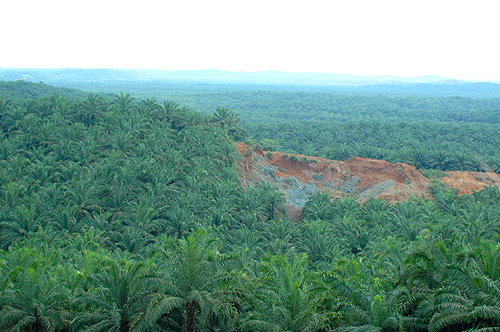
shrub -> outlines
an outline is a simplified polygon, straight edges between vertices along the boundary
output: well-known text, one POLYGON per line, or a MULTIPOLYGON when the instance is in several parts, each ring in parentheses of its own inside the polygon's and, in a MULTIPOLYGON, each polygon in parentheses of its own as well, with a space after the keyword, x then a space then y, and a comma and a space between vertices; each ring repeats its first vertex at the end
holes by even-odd
POLYGON ((260 145, 262 148, 262 150, 267 150, 278 151, 280 150, 280 146, 278 142, 274 140, 270 139, 264 139, 260 141, 260 145))
POLYGON ((447 176, 447 175, 444 171, 436 169, 421 169, 420 172, 426 177, 432 180, 433 179, 440 179, 447 176))
POLYGON ((459 189, 450 187, 449 185, 440 181, 434 178, 428 186, 429 191, 431 192, 433 196, 435 196, 440 193, 443 192, 451 192, 456 195, 459 191, 459 189))

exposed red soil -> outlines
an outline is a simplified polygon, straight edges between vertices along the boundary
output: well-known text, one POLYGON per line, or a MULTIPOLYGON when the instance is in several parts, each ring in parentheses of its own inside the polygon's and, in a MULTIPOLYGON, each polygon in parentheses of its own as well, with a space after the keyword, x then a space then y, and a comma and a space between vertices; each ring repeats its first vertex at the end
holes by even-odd
POLYGON ((394 164, 381 160, 374 160, 365 158, 355 157, 347 160, 345 162, 349 167, 351 175, 362 177, 359 185, 363 187, 370 187, 386 180, 392 180, 400 184, 405 184, 414 183, 420 190, 425 190, 430 180, 425 177, 416 169, 412 166, 402 163, 394 164))
MULTIPOLYGON (((428 199, 433 198, 428 189, 430 181, 412 166, 403 163, 393 164, 385 161, 356 157, 343 161, 328 160, 310 156, 286 154, 281 152, 254 150, 244 143, 236 143, 237 149, 243 158, 237 164, 240 179, 244 188, 255 185, 264 181, 275 183, 279 189, 285 193, 290 206, 289 211, 295 216, 300 216, 301 208, 309 195, 315 191, 328 192, 332 197, 353 196, 361 202, 374 198, 379 198, 391 202, 405 201, 413 197, 428 199), (305 192, 304 197, 300 197, 301 190, 305 192)), ((465 172, 447 172, 447 176, 440 180, 452 187, 460 189, 459 194, 469 194, 490 185, 500 186, 500 176, 495 173, 465 172)))
POLYGON ((441 179, 441 182, 445 183, 449 186, 453 188, 458 188, 459 190, 458 194, 470 194, 474 192, 482 189, 487 186, 496 186, 500 187, 500 177, 497 173, 489 172, 476 172, 456 171, 454 172, 446 172, 447 176, 441 179))
POLYGON ((299 182, 307 183, 311 181, 320 188, 324 189, 323 182, 327 182, 341 178, 346 179, 349 173, 342 169, 342 162, 338 162, 330 160, 325 160, 320 158, 301 155, 295 155, 298 160, 295 161, 290 159, 290 155, 280 152, 269 151, 272 155, 271 159, 267 157, 268 151, 254 150, 245 144, 241 143, 236 143, 238 151, 242 156, 243 160, 237 163, 239 173, 243 184, 250 183, 255 184, 261 181, 262 166, 269 165, 275 170, 275 177, 286 178, 293 175, 299 182), (313 177, 314 174, 320 174, 324 177, 322 181, 316 181, 313 177), (302 160, 305 157, 308 162, 302 160))

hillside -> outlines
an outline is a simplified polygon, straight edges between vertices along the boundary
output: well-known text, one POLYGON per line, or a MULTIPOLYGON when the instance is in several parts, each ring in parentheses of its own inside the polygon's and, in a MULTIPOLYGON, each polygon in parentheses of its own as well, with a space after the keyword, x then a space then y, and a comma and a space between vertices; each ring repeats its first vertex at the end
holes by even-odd
MULTIPOLYGON (((498 315, 500 295, 500 194, 497 173, 449 172, 437 168, 423 172, 432 176, 448 174, 443 180, 471 195, 457 195, 444 189, 431 190, 436 183, 408 164, 354 157, 340 161, 258 150, 265 143, 277 142, 270 139, 248 146, 234 141, 244 134, 238 127, 239 116, 226 108, 217 108, 213 114, 205 116, 171 101, 140 100, 128 93, 66 98, 42 84, 25 82, 26 88, 14 90, 7 98, 0 94, 0 331, 114 331, 437 331, 458 331, 500 327, 498 315), (461 317, 474 317, 458 328, 454 322, 438 322, 448 307, 470 302, 460 311, 461 317), (429 190, 435 195, 432 200, 413 200, 411 196, 431 198, 429 190), (485 184, 497 184, 477 192, 485 184), (402 322, 398 327, 385 322, 402 322), (36 97, 24 96, 27 90, 36 97)), ((370 144, 358 139, 360 145, 370 144)))
POLYGON ((0 97, 8 99, 18 98, 25 99, 37 99, 54 95, 71 98, 80 98, 82 99, 88 97, 89 93, 76 89, 61 87, 56 87, 47 85, 43 82, 34 83, 22 80, 12 81, 0 81, 0 97))
MULTIPOLYGON (((262 182, 273 182, 286 197, 290 215, 297 217, 299 212, 306 204, 310 195, 318 191, 327 193, 334 198, 341 198, 349 195, 362 203, 374 198, 381 199, 391 203, 406 201, 412 197, 426 199, 432 199, 430 187, 431 180, 412 166, 402 163, 393 164, 386 161, 355 157, 342 161, 331 160, 301 155, 289 155, 282 152, 255 150, 243 143, 237 143, 238 152, 242 155, 242 160, 236 163, 240 179, 244 188, 253 187, 262 182)), ((456 171, 447 173, 440 181, 451 188, 456 188, 459 194, 469 194, 491 185, 500 187, 500 176, 496 173, 456 171)))

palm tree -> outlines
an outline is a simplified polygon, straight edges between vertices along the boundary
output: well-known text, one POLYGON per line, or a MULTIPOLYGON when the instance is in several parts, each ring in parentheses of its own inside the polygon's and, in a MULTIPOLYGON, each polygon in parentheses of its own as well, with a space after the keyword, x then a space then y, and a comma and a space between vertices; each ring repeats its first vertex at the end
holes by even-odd
POLYGON ((150 327, 138 324, 143 315, 151 295, 160 287, 162 281, 153 274, 148 263, 112 260, 101 270, 91 276, 94 287, 78 296, 72 301, 72 306, 78 313, 71 325, 72 329, 77 331, 84 329, 92 331, 145 331, 150 327))
POLYGON ((213 115, 212 122, 213 122, 222 128, 222 130, 226 131, 226 132, 236 126, 236 125, 239 121, 240 120, 238 115, 227 108, 217 108, 213 115))
POLYGON ((130 187, 123 184, 119 184, 112 189, 114 190, 110 192, 109 195, 104 196, 102 205, 103 209, 108 217, 109 222, 112 222, 121 217, 127 214, 127 208, 130 203, 130 198, 132 195, 130 191, 130 187))
POLYGON ((449 164, 449 157, 447 153, 443 150, 441 149, 436 149, 431 155, 431 159, 430 166, 431 166, 436 169, 442 170, 446 170, 448 168, 449 164))
POLYGON ((229 167, 233 165, 235 161, 237 161, 241 160, 241 154, 238 153, 235 148, 234 144, 230 143, 227 139, 221 143, 218 153, 215 157, 218 164, 222 164, 221 166, 225 168, 229 167))
POLYGON ((269 182, 262 182, 257 185, 256 188, 258 190, 260 199, 266 210, 267 215, 269 220, 274 220, 285 216, 287 211, 286 203, 286 199, 284 193, 278 191, 275 185, 269 182))
POLYGON ((135 97, 131 96, 130 93, 126 93, 126 94, 122 92, 120 94, 116 94, 113 103, 123 114, 129 111, 132 106, 135 102, 135 97))
POLYGON ((247 300, 251 307, 249 311, 242 314, 240 318, 243 331, 319 331, 327 327, 327 314, 320 309, 323 301, 324 289, 318 281, 307 269, 308 257, 291 252, 286 255, 270 256, 265 256, 259 268, 260 277, 252 287, 251 295, 247 300))
POLYGON ((239 209, 237 215, 241 224, 247 228, 253 230, 262 226, 262 222, 267 219, 265 207, 260 203, 258 196, 259 194, 255 188, 248 188, 246 192, 243 195, 238 205, 239 209))
POLYGON ((435 312, 429 324, 429 331, 433 332, 446 331, 458 329, 462 330, 467 329, 475 331, 495 331, 500 330, 500 285, 486 276, 464 266, 455 266, 447 269, 444 276, 445 287, 438 289, 435 293, 432 303, 435 312))
POLYGON ((222 183, 217 182, 212 188, 211 199, 211 205, 208 211, 212 219, 212 221, 215 226, 219 226, 223 224, 231 224, 234 220, 234 216, 241 194, 242 193, 236 189, 240 189, 232 183, 228 182, 222 183))
POLYGON ((184 119, 186 126, 191 127, 203 125, 207 123, 206 117, 199 113, 195 111, 188 109, 186 109, 186 113, 184 119))
POLYGON ((150 130, 152 126, 151 118, 146 114, 142 112, 138 111, 134 111, 129 114, 123 125, 123 130, 127 131, 132 138, 139 139, 145 139, 146 135, 150 130))
POLYGON ((148 98, 146 100, 142 100, 139 105, 144 112, 149 116, 150 115, 155 114, 161 109, 161 105, 158 104, 156 99, 148 98))
MULTIPOLYGON (((467 261, 467 254, 459 243, 452 244, 452 248, 447 247, 442 242, 429 245, 425 245, 415 248, 406 258, 404 262, 404 269, 400 280, 400 284, 404 285, 409 292, 408 298, 412 299, 411 304, 412 316, 416 325, 420 326, 424 325, 428 326, 431 320, 436 312, 437 295, 445 292, 450 289, 447 280, 447 273, 457 276, 453 271, 467 261)), ((449 299, 454 298, 453 294, 449 294, 449 299)), ((446 299, 446 295, 441 298, 446 299)))
POLYGON ((462 152, 458 152, 453 154, 450 158, 449 163, 450 170, 456 171, 460 171, 473 170, 473 164, 471 160, 470 156, 462 152))
POLYGON ((137 255, 142 255, 146 252, 148 245, 154 242, 153 237, 142 228, 134 226, 118 226, 116 231, 112 232, 112 236, 113 245, 125 252, 131 253, 137 255))
POLYGON ((72 124, 75 118, 75 111, 71 104, 70 106, 68 99, 62 98, 57 101, 57 102, 55 106, 55 110, 56 110, 55 116, 60 117, 61 117, 65 124, 72 124))
POLYGON ((11 102, 11 100, 2 98, 0 96, 0 120, 1 122, 3 118, 10 108, 11 102))
POLYGON ((415 326, 411 326, 411 322, 407 323, 408 318, 404 317, 404 304, 405 293, 404 289, 396 289, 391 292, 381 292, 375 295, 370 291, 345 285, 339 284, 334 287, 339 293, 344 302, 339 308, 344 322, 333 331, 365 332, 408 331, 406 330, 419 331, 415 326))
MULTIPOLYGON (((0 330, 5 331, 34 331, 38 332, 67 330, 72 317, 69 305, 70 301, 70 292, 66 287, 65 283, 57 280, 52 276, 53 274, 43 270, 46 266, 40 257, 28 265, 18 261, 16 265, 9 272, 10 286, 0 294, 0 306, 2 309, 0 312, 0 330)), ((20 258, 27 254, 26 249, 22 249, 15 253, 20 258)))
POLYGON ((83 107, 80 108, 82 113, 80 117, 85 126, 89 127, 95 125, 102 117, 102 113, 107 109, 106 101, 104 98, 95 94, 90 94, 87 99, 88 100, 83 101, 83 107))
POLYGON ((157 294, 148 310, 147 314, 144 318, 144 322, 157 322, 171 326, 176 325, 182 327, 182 331, 192 332, 205 325, 210 317, 233 317, 236 310, 235 306, 240 302, 241 292, 234 288, 235 276, 222 268, 222 259, 216 248, 216 242, 208 237, 204 230, 199 230, 185 239, 176 239, 166 238, 159 248, 162 254, 158 258, 162 260, 163 272, 169 282, 163 294, 157 294))
POLYGON ((426 149, 420 148, 413 150, 411 154, 411 162, 413 166, 418 169, 424 168, 428 168, 430 165, 430 157, 429 153, 426 149))
POLYGON ((160 232, 172 237, 179 238, 186 237, 186 234, 189 234, 194 228, 193 215, 181 207, 174 203, 165 213, 165 215, 161 222, 157 225, 160 226, 160 232))
POLYGON ((10 214, 7 219, 0 222, 0 249, 6 250, 14 243, 27 238, 38 230, 41 225, 41 220, 43 220, 34 207, 34 202, 31 207, 18 206, 10 214))
POLYGON ((361 204, 354 198, 350 196, 346 196, 341 199, 336 199, 331 203, 333 203, 333 207, 332 207, 336 215, 340 217, 345 217, 343 216, 349 215, 354 217, 358 217, 359 215, 361 204))
POLYGON ((321 220, 325 221, 332 220, 334 216, 333 204, 330 199, 330 195, 327 193, 322 193, 318 192, 312 194, 309 198, 303 210, 302 214, 302 218, 308 220, 321 220))
POLYGON ((336 232, 341 236, 342 241, 347 245, 350 251, 354 254, 361 254, 370 241, 377 235, 368 229, 364 220, 360 220, 355 218, 351 216, 345 216, 342 220, 335 225, 336 232))
POLYGON ((163 107, 160 108, 160 112, 158 116, 159 116, 161 120, 165 120, 171 124, 171 128, 179 131, 183 129, 187 125, 188 115, 191 111, 186 108, 184 108, 172 101, 166 101, 163 102, 163 107))
POLYGON ((217 233, 217 238, 221 240, 223 244, 223 248, 224 252, 230 252, 239 258, 235 261, 243 267, 253 266, 257 263, 256 259, 264 254, 264 247, 267 240, 261 233, 246 227, 242 227, 237 229, 221 228, 223 227, 213 230, 217 233))
POLYGON ((81 220, 75 217, 76 212, 74 208, 69 207, 65 207, 57 206, 59 207, 50 214, 51 219, 49 225, 48 225, 50 230, 57 234, 56 236, 60 236, 65 237, 76 233, 80 233, 82 229, 81 220))
POLYGON ((78 181, 74 173, 75 177, 72 177, 72 181, 67 185, 65 192, 65 199, 66 203, 72 206, 75 210, 75 217, 79 220, 86 218, 91 216, 92 212, 100 209, 99 202, 99 196, 98 194, 99 188, 95 186, 95 184, 90 182, 89 179, 78 181))
POLYGON ((297 224, 291 220, 281 219, 279 220, 272 220, 265 224, 261 231, 267 240, 266 246, 264 247, 266 252, 274 254, 280 254, 284 253, 293 248, 296 242, 299 237, 299 230, 297 224))
POLYGON ((162 119, 167 121, 169 122, 173 122, 177 115, 180 109, 180 105, 176 104, 175 102, 166 100, 165 102, 164 100, 163 106, 160 110, 162 111, 161 116, 162 114, 162 119))
POLYGON ((338 245, 335 240, 334 231, 331 223, 320 220, 312 220, 310 221, 303 222, 298 226, 300 227, 299 231, 300 235, 298 241, 301 250, 307 253, 312 264, 320 263, 332 263, 338 254, 338 245))

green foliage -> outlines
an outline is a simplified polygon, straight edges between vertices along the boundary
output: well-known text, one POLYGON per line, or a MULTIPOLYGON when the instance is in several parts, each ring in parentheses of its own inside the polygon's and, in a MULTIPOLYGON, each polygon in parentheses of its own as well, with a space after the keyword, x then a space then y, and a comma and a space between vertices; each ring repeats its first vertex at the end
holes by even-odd
POLYGON ((242 328, 248 331, 261 330, 284 331, 318 331, 327 326, 327 315, 325 311, 318 310, 325 294, 324 289, 317 278, 307 270, 307 256, 290 254, 286 255, 270 256, 264 257, 259 269, 261 276, 255 282, 253 293, 248 300, 253 310, 242 314, 242 328))
POLYGON ((7 257, 2 255, 7 266, 3 266, 2 273, 7 277, 9 282, 4 284, 0 292, 0 326, 1 330, 38 331, 54 331, 67 329, 74 315, 70 310, 71 291, 67 287, 72 276, 71 272, 67 274, 63 267, 57 268, 57 258, 63 258, 52 250, 47 257, 43 257, 40 253, 38 248, 14 248, 7 257))
MULTIPOLYGON (((412 200, 394 204, 375 199, 362 204, 349 197, 335 199, 324 193, 311 194, 299 222, 288 220, 285 195, 268 182, 243 190, 234 166, 239 157, 231 138, 239 116, 221 107, 211 116, 204 116, 171 101, 140 100, 125 92, 112 96, 90 95, 77 99, 49 95, 36 99, 0 98, 0 330, 10 331, 162 331, 252 331, 256 330, 321 331, 418 331, 493 330, 499 328, 500 260, 500 191, 494 186, 474 194, 457 196, 436 180, 430 186, 435 196, 433 201, 412 200)), ((439 128, 443 137, 450 133, 445 125, 349 121, 324 132, 315 130, 287 123, 260 128, 280 128, 275 141, 344 158, 360 151, 375 156, 390 152, 421 167, 435 167, 425 174, 437 178, 446 167, 461 169, 472 166, 466 151, 435 153, 416 144, 407 150, 379 147, 372 136, 379 130, 396 135, 405 130, 411 135, 429 136, 439 128), (365 143, 354 144, 355 133, 360 134, 365 143), (296 140, 290 134, 300 132, 296 140)), ((448 124, 462 136, 462 141, 488 134, 496 138, 495 127, 448 124)), ((462 106, 473 101, 449 99, 462 106)), ((388 99, 382 99, 377 107, 387 106, 388 99)), ((394 103, 411 102, 406 99, 393 99, 394 103)), ((47 89, 35 84, 30 89, 47 89)), ((356 105, 354 97, 345 99, 356 105)), ((476 141, 488 145, 484 138, 476 141)))
POLYGON ((426 177, 432 180, 439 180, 447 176, 445 172, 439 169, 421 169, 420 172, 426 177))
POLYGON ((27 100, 32 99, 38 99, 51 96, 62 96, 72 98, 86 98, 89 94, 80 90, 61 87, 54 87, 41 82, 37 83, 21 80, 15 81, 0 81, 0 97, 8 99, 14 99, 18 98, 27 100))
POLYGON ((148 275, 147 266, 141 262, 111 261, 100 272, 92 277, 93 289, 82 293, 74 299, 72 305, 79 312, 71 324, 73 330, 80 330, 86 328, 95 331, 104 331, 115 330, 119 331, 144 330, 138 323, 149 300, 149 295, 162 283, 161 279, 148 275))
POLYGON ((280 147, 278 143, 274 140, 268 139, 264 139, 260 141, 260 145, 262 146, 262 150, 269 151, 280 151, 280 147))
POLYGON ((459 190, 458 188, 452 188, 448 185, 446 183, 442 182, 438 179, 433 179, 429 185, 428 190, 435 196, 445 192, 450 192, 454 194, 457 194, 459 190))

